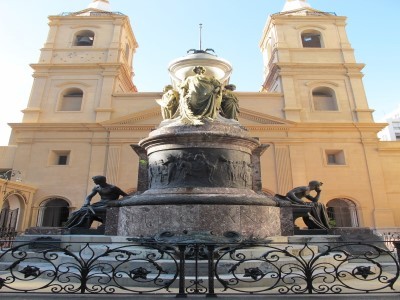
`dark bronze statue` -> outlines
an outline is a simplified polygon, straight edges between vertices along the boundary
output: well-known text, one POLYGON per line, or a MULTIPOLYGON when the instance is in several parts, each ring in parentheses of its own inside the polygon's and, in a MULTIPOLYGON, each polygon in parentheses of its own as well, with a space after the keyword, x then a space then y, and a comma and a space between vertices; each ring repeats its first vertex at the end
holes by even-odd
POLYGON ((275 198, 279 200, 286 200, 291 202, 295 206, 299 205, 311 207, 311 211, 306 215, 308 216, 303 216, 303 220, 308 227, 308 229, 330 229, 329 220, 326 208, 324 204, 318 202, 320 197, 322 182, 316 181, 315 180, 309 182, 308 186, 300 186, 295 188, 291 190, 284 196, 279 195, 275 195, 275 198), (313 196, 309 193, 313 191, 317 192, 315 196, 313 196), (306 202, 301 199, 306 198, 312 202, 306 202))
POLYGON ((225 118, 230 119, 238 120, 239 108, 239 103, 238 99, 234 93, 236 86, 232 84, 227 84, 229 85, 225 85, 225 88, 222 93, 221 113, 225 118))
POLYGON ((83 205, 80 209, 72 213, 66 223, 64 227, 67 228, 90 228, 94 220, 105 224, 106 208, 113 202, 117 200, 121 196, 126 196, 129 195, 116 186, 107 183, 105 176, 99 175, 92 177, 93 181, 96 185, 93 189, 91 193, 86 197, 83 205), (98 193, 101 199, 101 200, 93 204, 90 204, 91 200, 98 193))

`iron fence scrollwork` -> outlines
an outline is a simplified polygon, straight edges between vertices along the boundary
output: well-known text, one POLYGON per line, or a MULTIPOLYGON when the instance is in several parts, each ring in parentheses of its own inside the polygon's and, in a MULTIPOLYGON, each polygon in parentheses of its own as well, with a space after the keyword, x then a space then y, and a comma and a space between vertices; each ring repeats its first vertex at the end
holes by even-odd
MULTIPOLYGON (((142 294, 149 293, 173 293, 180 297, 185 297, 189 294, 213 296, 221 293, 266 294, 331 294, 350 293, 399 292, 399 263, 391 251, 378 246, 373 243, 293 244, 259 243, 250 242, 228 243, 205 242, 197 243, 192 241, 176 243, 152 242, 108 244, 87 243, 83 245, 72 243, 65 247, 58 243, 37 240, 28 242, 15 241, 13 247, 2 249, 0 253, 0 292, 28 292, 113 294, 123 292, 142 294)), ((400 248, 400 241, 395 246, 400 248)))

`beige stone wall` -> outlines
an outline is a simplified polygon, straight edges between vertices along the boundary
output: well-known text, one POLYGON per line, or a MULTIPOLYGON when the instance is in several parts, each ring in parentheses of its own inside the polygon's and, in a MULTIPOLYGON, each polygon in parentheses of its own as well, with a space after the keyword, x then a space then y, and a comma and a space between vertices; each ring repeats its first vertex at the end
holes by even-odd
POLYGON ((400 175, 400 142, 380 142, 379 147, 379 153, 381 164, 383 171, 385 185, 384 189, 387 196, 391 211, 392 211, 394 216, 396 227, 400 227, 400 175))

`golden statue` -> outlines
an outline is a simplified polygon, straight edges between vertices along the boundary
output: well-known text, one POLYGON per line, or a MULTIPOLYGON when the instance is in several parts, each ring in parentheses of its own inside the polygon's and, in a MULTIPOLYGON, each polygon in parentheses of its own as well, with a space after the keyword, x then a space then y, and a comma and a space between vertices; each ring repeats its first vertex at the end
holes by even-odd
POLYGON ((205 118, 212 119, 216 119, 218 115, 221 103, 222 97, 221 83, 213 77, 205 75, 206 69, 200 65, 193 68, 195 75, 187 77, 179 86, 180 99, 179 102, 179 114, 183 123, 197 125, 203 124, 201 119, 205 118))

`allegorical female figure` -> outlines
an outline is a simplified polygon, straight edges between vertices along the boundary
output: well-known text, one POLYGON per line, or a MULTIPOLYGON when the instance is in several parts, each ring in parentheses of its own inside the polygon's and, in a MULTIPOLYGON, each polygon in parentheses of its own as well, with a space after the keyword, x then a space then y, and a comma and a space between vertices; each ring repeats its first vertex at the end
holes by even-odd
POLYGON ((225 118, 230 119, 238 120, 239 108, 238 98, 236 96, 233 91, 236 89, 236 86, 232 84, 227 84, 225 88, 222 93, 222 97, 221 110, 222 114, 225 118))
POLYGON ((156 101, 161 107, 161 113, 164 120, 173 118, 178 108, 179 104, 179 93, 173 89, 172 85, 169 85, 165 86, 163 91, 164 93, 161 99, 157 99, 156 101))
POLYGON ((200 65, 193 68, 195 75, 187 77, 179 86, 180 99, 179 104, 179 114, 183 123, 192 124, 202 124, 201 119, 204 118, 214 119, 218 116, 222 98, 221 83, 213 77, 207 76, 205 74, 206 69, 200 65))

